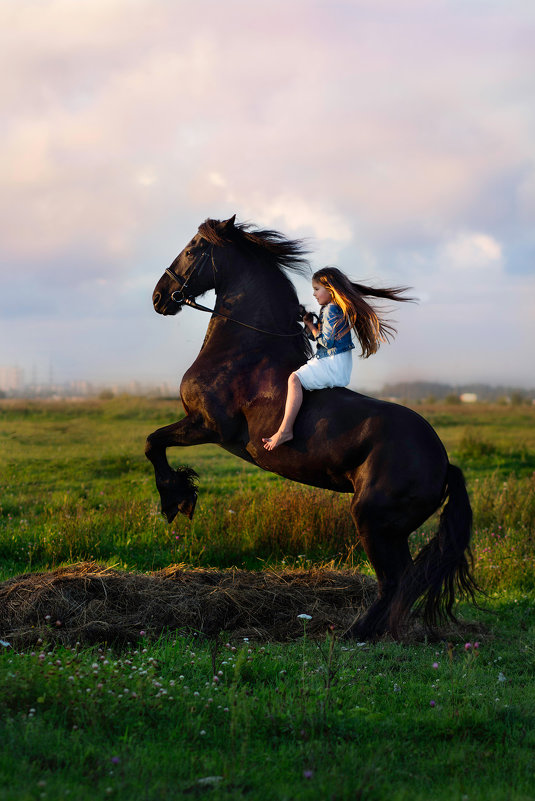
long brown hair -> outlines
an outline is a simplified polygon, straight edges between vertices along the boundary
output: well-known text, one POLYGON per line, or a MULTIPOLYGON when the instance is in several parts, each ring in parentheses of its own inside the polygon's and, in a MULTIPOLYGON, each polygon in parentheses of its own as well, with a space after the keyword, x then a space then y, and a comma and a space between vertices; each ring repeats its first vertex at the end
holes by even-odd
POLYGON ((397 332, 394 326, 384 317, 383 312, 366 300, 363 296, 368 296, 401 302, 414 301, 414 298, 402 296, 409 287, 394 287, 381 289, 368 286, 351 281, 342 271, 335 267, 326 267, 315 272, 312 278, 327 288, 331 294, 333 300, 342 310, 347 327, 342 333, 353 328, 362 349, 361 357, 366 358, 377 352, 381 342, 386 342, 391 340, 397 332))

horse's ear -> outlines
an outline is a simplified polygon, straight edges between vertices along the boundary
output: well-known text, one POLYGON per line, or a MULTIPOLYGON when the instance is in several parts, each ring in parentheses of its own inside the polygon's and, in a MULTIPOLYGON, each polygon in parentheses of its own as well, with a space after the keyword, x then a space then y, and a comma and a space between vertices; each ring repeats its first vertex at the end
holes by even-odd
POLYGON ((231 218, 225 221, 224 222, 224 229, 226 232, 230 232, 234 227, 236 217, 235 213, 231 218))

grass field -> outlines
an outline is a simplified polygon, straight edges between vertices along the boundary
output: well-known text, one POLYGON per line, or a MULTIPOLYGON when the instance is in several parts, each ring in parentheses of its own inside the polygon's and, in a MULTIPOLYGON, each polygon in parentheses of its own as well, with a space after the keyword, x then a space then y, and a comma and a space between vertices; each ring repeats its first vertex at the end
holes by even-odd
MULTIPOLYGON (((387 641, 365 646, 338 640, 335 632, 319 643, 306 636, 292 644, 234 641, 230 635, 214 640, 165 634, 155 643, 141 637, 128 651, 79 647, 50 649, 45 640, 23 654, 0 646, 0 799, 75 798, 165 799, 206 796, 212 799, 533 799, 535 728, 535 568, 533 554, 535 522, 535 411, 532 407, 432 406, 417 409, 435 426, 454 462, 464 469, 474 510, 474 552, 476 576, 487 592, 483 611, 462 604, 461 615, 479 626, 448 642, 402 645, 387 641)), ((169 527, 160 516, 152 469, 142 453, 146 434, 176 418, 175 402, 122 398, 107 401, 40 403, 0 401, 0 579, 88 559, 129 570, 150 571, 173 563, 254 569, 327 565, 371 570, 357 544, 348 510, 348 497, 290 484, 208 445, 170 454, 174 464, 187 463, 201 474, 200 497, 194 521, 179 519, 169 527)), ((411 538, 415 551, 433 533, 433 519, 411 538)))

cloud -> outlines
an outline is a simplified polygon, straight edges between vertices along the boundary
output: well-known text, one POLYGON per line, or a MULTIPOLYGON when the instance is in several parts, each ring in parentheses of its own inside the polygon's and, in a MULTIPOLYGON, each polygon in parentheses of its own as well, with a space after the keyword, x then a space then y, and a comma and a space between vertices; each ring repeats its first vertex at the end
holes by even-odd
MULTIPOLYGON (((492 343, 495 318, 492 303, 507 315, 505 325, 524 340, 532 333, 528 321, 518 322, 513 294, 530 292, 534 261, 535 168, 532 150, 535 111, 532 104, 534 11, 525 3, 480 3, 365 1, 247 3, 241 0, 179 4, 161 0, 41 0, 4 0, 0 8, 3 41, 0 85, 6 101, 0 137, 0 171, 6 203, 0 218, 1 270, 9 284, 3 299, 19 297, 29 273, 42 309, 54 317, 75 306, 81 286, 101 315, 112 314, 113 299, 127 301, 138 314, 150 313, 150 287, 206 216, 239 218, 312 239, 314 264, 333 263, 385 282, 412 283, 427 300, 413 320, 433 309, 424 325, 448 326, 454 297, 473 305, 472 318, 492 343)), ((429 370, 449 353, 445 337, 422 367, 429 370)), ((33 320, 34 303, 16 305, 16 313, 33 320)), ((480 360, 494 369, 490 355, 480 360)), ((526 356, 523 342, 516 362, 526 356)))

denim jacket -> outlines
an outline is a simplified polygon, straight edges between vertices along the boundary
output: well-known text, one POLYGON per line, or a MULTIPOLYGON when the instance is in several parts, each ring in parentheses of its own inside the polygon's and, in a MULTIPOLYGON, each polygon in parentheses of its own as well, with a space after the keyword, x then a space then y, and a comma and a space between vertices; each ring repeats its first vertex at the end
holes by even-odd
POLYGON ((342 310, 336 303, 329 303, 321 308, 319 319, 319 324, 320 332, 316 338, 317 348, 316 358, 322 358, 334 355, 348 351, 355 347, 351 338, 351 332, 344 317, 342 310), (339 331, 344 332, 340 336, 339 331))

